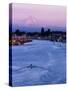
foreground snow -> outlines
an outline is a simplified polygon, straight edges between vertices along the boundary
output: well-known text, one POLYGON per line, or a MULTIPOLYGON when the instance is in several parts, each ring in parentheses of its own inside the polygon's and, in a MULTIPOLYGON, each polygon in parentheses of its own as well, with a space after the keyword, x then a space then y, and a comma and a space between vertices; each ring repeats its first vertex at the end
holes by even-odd
POLYGON ((31 42, 23 44, 25 45, 19 46, 13 46, 12 49, 12 80, 13 86, 31 85, 44 84, 50 84, 65 83, 66 81, 66 71, 65 73, 66 69, 65 71, 66 67, 66 48, 64 43, 55 42, 55 43, 50 41, 40 40, 34 40, 31 42), (28 68, 26 67, 30 65, 31 64, 35 66, 35 68, 34 66, 31 70, 31 68, 28 68))

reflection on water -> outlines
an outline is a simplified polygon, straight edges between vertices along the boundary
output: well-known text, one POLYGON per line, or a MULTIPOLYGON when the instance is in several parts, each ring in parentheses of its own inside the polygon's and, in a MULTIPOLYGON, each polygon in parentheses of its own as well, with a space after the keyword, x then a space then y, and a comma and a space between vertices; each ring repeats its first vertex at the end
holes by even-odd
POLYGON ((61 43, 61 46, 60 47, 58 41, 55 45, 54 43, 50 41, 40 40, 34 40, 31 42, 23 44, 25 45, 17 46, 12 46, 12 78, 13 78, 12 80, 13 86, 30 85, 45 84, 65 83, 66 81, 66 49, 65 44, 61 43))

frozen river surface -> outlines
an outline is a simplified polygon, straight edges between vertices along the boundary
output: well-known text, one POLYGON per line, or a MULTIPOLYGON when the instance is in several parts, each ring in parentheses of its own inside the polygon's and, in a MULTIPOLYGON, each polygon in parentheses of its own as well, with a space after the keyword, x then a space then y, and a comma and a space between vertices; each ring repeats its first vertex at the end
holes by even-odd
POLYGON ((44 85, 49 84, 58 84, 65 83, 66 81, 66 48, 65 43, 54 42, 42 40, 34 40, 31 42, 23 44, 25 45, 17 46, 12 46, 12 85, 15 86, 19 86, 38 85, 38 84, 41 85, 46 84, 44 85))

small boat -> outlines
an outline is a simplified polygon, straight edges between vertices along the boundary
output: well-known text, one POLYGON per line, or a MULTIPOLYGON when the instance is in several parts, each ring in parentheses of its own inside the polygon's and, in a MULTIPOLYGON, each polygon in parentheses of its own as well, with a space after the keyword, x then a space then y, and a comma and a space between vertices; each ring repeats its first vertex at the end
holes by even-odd
POLYGON ((31 68, 31 69, 35 67, 34 65, 30 64, 31 65, 27 66, 27 68, 31 68))

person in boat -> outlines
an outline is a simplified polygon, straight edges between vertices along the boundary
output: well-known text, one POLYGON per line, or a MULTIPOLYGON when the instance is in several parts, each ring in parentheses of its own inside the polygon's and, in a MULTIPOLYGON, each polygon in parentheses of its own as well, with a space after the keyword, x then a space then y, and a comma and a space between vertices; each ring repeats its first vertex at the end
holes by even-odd
POLYGON ((26 67, 31 69, 34 68, 46 69, 43 67, 37 66, 30 64, 30 65, 26 67))
POLYGON ((27 65, 27 68, 31 68, 32 70, 33 66, 31 63, 28 67, 27 65))

